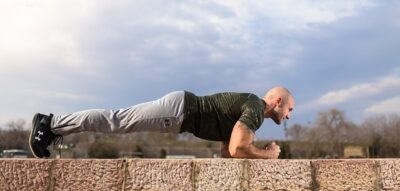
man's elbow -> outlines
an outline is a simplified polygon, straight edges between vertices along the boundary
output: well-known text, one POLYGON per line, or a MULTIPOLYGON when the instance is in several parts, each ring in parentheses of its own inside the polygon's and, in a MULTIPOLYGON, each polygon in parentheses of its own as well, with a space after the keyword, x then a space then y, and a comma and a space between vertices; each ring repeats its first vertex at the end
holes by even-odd
POLYGON ((234 158, 247 158, 248 156, 248 151, 247 153, 248 148, 244 146, 233 146, 235 147, 230 147, 229 150, 230 155, 234 158))

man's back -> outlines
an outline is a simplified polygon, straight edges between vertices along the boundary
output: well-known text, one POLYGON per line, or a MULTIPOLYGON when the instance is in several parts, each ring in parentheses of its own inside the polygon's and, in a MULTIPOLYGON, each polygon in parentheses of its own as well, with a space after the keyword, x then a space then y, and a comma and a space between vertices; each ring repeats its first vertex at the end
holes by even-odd
POLYGON ((185 92, 185 119, 183 122, 181 131, 187 131, 192 133, 197 137, 209 140, 220 141, 229 141, 232 130, 233 127, 238 120, 248 125, 248 127, 254 131, 257 130, 264 120, 263 113, 265 106, 265 102, 254 94, 246 93, 235 93, 231 92, 219 93, 208 96, 196 96, 190 92, 185 92))

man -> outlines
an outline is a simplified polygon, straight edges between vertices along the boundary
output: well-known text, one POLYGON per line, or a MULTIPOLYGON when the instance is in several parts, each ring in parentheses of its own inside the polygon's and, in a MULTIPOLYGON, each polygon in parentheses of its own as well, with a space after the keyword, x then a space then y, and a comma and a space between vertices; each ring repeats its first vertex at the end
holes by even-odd
POLYGON ((278 126, 284 120, 289 118, 295 102, 293 96, 286 88, 280 86, 270 89, 262 99, 251 93, 219 93, 208 96, 197 96, 187 91, 178 91, 170 93, 157 100, 136 105, 125 109, 113 110, 93 109, 60 116, 37 114, 33 117, 32 128, 29 142, 31 150, 35 157, 41 158, 51 156, 47 148, 50 144, 54 144, 63 136, 74 133, 88 131, 108 133, 128 133, 142 131, 151 131, 165 133, 176 133, 189 132, 200 138, 213 141, 221 141, 221 155, 224 157, 277 159, 280 152, 279 146, 274 143, 262 149, 256 147, 253 143, 255 131, 260 127, 263 122, 264 118, 271 118, 278 126))

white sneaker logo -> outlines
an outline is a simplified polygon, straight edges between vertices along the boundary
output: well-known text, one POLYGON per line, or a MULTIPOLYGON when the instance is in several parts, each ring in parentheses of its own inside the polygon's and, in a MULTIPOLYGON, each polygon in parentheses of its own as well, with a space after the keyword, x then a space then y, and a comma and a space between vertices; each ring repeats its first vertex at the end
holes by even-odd
POLYGON ((38 136, 35 136, 35 139, 39 141, 41 140, 40 137, 42 134, 43 136, 43 132, 39 131, 38 132, 38 136))

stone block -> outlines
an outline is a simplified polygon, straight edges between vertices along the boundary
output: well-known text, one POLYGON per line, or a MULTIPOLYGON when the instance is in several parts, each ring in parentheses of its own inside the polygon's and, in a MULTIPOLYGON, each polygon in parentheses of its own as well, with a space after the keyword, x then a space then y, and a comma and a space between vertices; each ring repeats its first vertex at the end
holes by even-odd
POLYGON ((379 172, 381 179, 381 185, 380 185, 382 190, 388 190, 399 191, 400 189, 400 160, 398 159, 384 159, 380 160, 377 160, 379 172))
POLYGON ((42 191, 48 190, 50 183, 50 170, 52 162, 51 160, 41 160, 19 159, 5 159, 0 161, 0 190, 39 190, 37 191, 44 190, 42 191))
POLYGON ((162 191, 169 190, 193 190, 192 175, 192 160, 180 159, 149 159, 145 160, 141 159, 132 159, 127 161, 127 167, 126 176, 125 190, 158 190, 162 191))
POLYGON ((71 160, 65 159, 67 160, 54 160, 54 164, 52 177, 53 185, 53 190, 103 190, 107 191, 112 190, 122 190, 122 188, 124 177, 124 160, 120 159, 85 159, 71 160))
POLYGON ((244 164, 245 160, 239 159, 198 159, 194 161, 194 170, 195 190, 219 191, 222 190, 242 190, 246 187, 246 183, 243 178, 244 170, 244 164))
POLYGON ((248 168, 249 170, 248 174, 249 190, 312 190, 312 172, 311 165, 309 160, 266 160, 258 159, 256 160, 249 160, 248 168))
POLYGON ((361 190, 377 190, 378 178, 376 175, 377 170, 375 164, 373 160, 318 160, 312 161, 312 165, 314 168, 315 182, 315 186, 316 190, 348 190, 348 191, 352 190, 356 191, 361 190))

